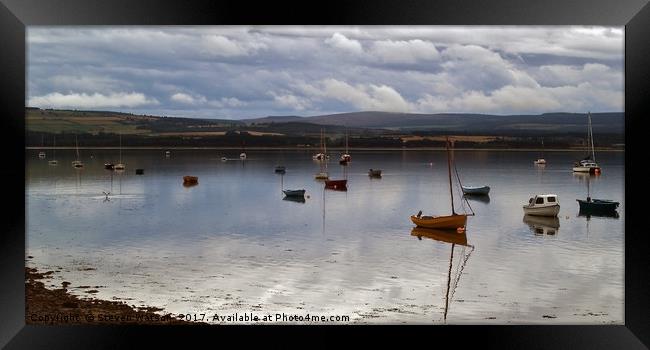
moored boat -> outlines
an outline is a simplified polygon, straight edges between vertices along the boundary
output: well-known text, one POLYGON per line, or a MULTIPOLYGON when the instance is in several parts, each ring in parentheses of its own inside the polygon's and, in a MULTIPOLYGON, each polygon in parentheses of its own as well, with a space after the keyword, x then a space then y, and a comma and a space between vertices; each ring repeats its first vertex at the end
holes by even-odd
POLYGON ((187 186, 195 185, 198 184, 198 177, 194 176, 183 176, 183 184, 187 186))
POLYGON ((581 199, 576 199, 579 205, 579 211, 585 214, 593 213, 597 214, 602 213, 611 213, 615 212, 618 207, 620 203, 612 200, 606 199, 592 199, 590 193, 590 179, 591 178, 587 177, 587 196, 585 200, 581 199))
POLYGON ((284 166, 276 166, 275 168, 275 172, 278 173, 285 173, 286 171, 286 167, 284 166))
POLYGON ((473 195, 488 195, 490 190, 490 186, 461 186, 464 194, 473 195))
POLYGON ((596 163, 594 147, 592 126, 590 113, 588 113, 588 123, 587 146, 587 152, 592 151, 587 156, 578 162, 574 163, 573 170, 575 172, 579 172, 593 174, 600 174, 601 170, 600 166, 596 163))
MULTIPOLYGON (((410 219, 416 226, 421 227, 435 229, 448 229, 465 230, 468 214, 458 214, 455 212, 453 195, 451 171, 452 165, 452 158, 450 150, 450 142, 447 136, 446 141, 448 163, 448 175, 451 207, 452 215, 430 216, 423 216, 421 210, 415 215, 411 215, 410 219)), ((457 171, 456 170, 457 180, 460 182, 457 171)))
POLYGON ((529 203, 523 206, 524 213, 529 215, 544 216, 557 216, 560 210, 560 207, 557 195, 553 194, 541 194, 529 199, 529 203))
POLYGON ((325 188, 339 190, 346 190, 347 188, 347 181, 348 180, 345 179, 341 180, 326 180, 325 183, 325 188))
POLYGON ((597 213, 606 212, 611 212, 616 211, 620 203, 612 200, 592 199, 589 196, 586 200, 576 199, 579 204, 580 211, 585 212, 599 212, 597 213))
POLYGON ((114 170, 115 165, 112 163, 108 162, 104 164, 105 169, 110 170, 114 170))
POLYGON ((382 176, 382 170, 380 169, 369 169, 368 175, 371 177, 376 177, 378 178, 382 176))
POLYGON ((297 190, 283 190, 283 192, 286 196, 291 197, 304 197, 305 191, 304 189, 301 189, 297 190))

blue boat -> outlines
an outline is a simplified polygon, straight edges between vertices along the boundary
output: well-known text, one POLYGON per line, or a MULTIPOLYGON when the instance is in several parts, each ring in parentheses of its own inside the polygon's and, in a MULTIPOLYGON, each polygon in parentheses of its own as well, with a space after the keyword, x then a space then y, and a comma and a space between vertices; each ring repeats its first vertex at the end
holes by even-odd
POLYGON ((299 189, 301 190, 283 190, 283 193, 288 197, 304 197, 305 191, 304 189, 299 189))
POLYGON ((575 199, 579 203, 580 211, 586 213, 603 213, 614 212, 618 207, 620 203, 610 200, 596 199, 592 199, 588 196, 587 200, 575 199))
POLYGON ((473 195, 488 195, 490 190, 490 186, 461 186, 464 194, 473 195))
POLYGON ((591 179, 587 178, 587 196, 586 200, 576 199, 579 205, 580 211, 584 214, 594 214, 611 213, 615 212, 618 207, 620 203, 612 200, 600 199, 592 199, 590 195, 590 180, 591 179))

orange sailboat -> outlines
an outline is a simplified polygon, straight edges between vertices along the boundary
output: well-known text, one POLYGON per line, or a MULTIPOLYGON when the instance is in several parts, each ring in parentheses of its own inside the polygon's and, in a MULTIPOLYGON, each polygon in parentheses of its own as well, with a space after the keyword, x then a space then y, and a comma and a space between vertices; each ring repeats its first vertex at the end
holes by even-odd
POLYGON ((465 229, 468 214, 459 214, 455 212, 453 194, 451 174, 451 154, 449 144, 450 142, 448 137, 446 141, 448 164, 448 170, 449 184, 451 203, 452 215, 434 216, 423 216, 421 211, 416 215, 411 215, 410 217, 413 223, 418 227, 437 229, 452 229, 461 231, 465 229))

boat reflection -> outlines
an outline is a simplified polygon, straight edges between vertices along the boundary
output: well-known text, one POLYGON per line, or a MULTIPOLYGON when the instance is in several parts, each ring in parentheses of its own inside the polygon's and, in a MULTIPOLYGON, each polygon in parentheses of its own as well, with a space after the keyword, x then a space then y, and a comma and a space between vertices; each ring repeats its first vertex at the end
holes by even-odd
POLYGON ((442 242, 451 244, 451 248, 445 296, 445 302, 443 320, 446 323, 448 311, 462 273, 471 254, 475 248, 467 243, 467 237, 465 232, 459 232, 455 230, 447 230, 431 229, 418 227, 414 227, 411 232, 411 236, 416 236, 420 241, 423 237, 442 242), (452 271, 454 255, 454 251, 457 245, 461 247, 460 252, 462 260, 457 264, 455 276, 452 281, 452 271))
POLYGON ((560 222, 558 217, 548 217, 529 215, 525 214, 523 218, 523 222, 527 224, 532 232, 536 235, 554 235, 559 232, 560 222))
POLYGON ((580 217, 586 217, 587 221, 588 220, 593 216, 594 217, 600 217, 605 218, 618 219, 620 214, 616 211, 606 212, 595 212, 591 211, 579 210, 578 215, 580 217))
POLYGON ((462 196, 466 199, 479 202, 487 204, 488 203, 490 203, 490 196, 488 195, 478 195, 466 194, 462 196))
POLYGON ((304 197, 294 196, 286 196, 282 198, 284 199, 282 200, 289 201, 299 203, 306 203, 306 199, 304 197))

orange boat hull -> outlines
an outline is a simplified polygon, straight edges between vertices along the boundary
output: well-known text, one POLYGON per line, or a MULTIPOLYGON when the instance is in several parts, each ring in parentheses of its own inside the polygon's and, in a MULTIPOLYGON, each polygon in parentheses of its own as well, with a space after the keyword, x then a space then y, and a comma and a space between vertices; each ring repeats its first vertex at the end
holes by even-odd
POLYGON ((412 215, 411 218, 412 222, 418 227, 430 228, 435 229, 456 229, 460 227, 466 227, 467 215, 457 214, 456 215, 429 217, 425 216, 419 217, 412 215))

